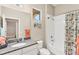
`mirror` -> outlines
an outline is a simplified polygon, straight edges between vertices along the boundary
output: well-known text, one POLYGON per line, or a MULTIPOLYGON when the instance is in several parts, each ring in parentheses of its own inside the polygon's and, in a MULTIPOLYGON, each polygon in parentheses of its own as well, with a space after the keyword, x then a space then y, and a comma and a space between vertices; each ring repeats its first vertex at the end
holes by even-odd
POLYGON ((33 12, 34 26, 35 27, 41 28, 41 20, 40 11, 35 9, 34 8, 32 12, 33 12))

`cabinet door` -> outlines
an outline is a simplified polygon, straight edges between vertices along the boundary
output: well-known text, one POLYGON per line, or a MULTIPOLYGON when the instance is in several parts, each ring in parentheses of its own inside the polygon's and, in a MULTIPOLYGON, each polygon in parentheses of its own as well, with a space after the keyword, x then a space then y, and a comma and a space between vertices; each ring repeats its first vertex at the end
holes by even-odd
POLYGON ((22 54, 22 50, 18 50, 10 53, 8 53, 4 55, 21 55, 22 54))

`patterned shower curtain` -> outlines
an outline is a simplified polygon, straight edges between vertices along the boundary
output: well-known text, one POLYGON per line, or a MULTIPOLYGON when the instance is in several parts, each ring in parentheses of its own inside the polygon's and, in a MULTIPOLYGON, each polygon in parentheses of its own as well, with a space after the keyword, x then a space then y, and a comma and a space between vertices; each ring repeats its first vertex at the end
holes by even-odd
POLYGON ((66 21, 66 28, 65 26, 66 31, 66 35, 65 46, 65 54, 68 55, 74 55, 78 53, 78 51, 77 47, 78 43, 76 43, 78 38, 77 38, 79 34, 79 12, 77 11, 73 12, 71 12, 67 14, 66 13, 66 18, 65 23, 66 21))

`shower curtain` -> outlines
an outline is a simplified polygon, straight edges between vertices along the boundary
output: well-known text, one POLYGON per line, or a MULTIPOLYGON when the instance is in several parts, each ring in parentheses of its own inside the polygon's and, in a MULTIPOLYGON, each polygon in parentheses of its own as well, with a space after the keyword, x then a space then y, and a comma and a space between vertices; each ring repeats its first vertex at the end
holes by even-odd
POLYGON ((68 55, 73 55, 78 54, 79 56, 79 41, 78 43, 79 39, 77 38, 79 35, 79 12, 77 11, 73 11, 75 12, 71 12, 66 14, 66 18, 65 23, 66 21, 66 28, 65 26, 66 31, 66 35, 65 46, 65 54, 68 55))

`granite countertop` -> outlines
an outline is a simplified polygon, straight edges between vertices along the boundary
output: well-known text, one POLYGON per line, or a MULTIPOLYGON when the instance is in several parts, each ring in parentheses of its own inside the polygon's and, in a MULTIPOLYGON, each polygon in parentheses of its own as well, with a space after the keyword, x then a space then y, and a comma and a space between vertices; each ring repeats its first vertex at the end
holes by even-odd
POLYGON ((8 44, 8 46, 6 48, 0 49, 0 55, 1 55, 12 52, 18 50, 31 46, 36 44, 38 43, 34 41, 30 39, 28 40, 26 40, 19 43, 25 43, 27 44, 19 47, 12 47, 12 45, 18 44, 16 42, 14 43, 8 44))

